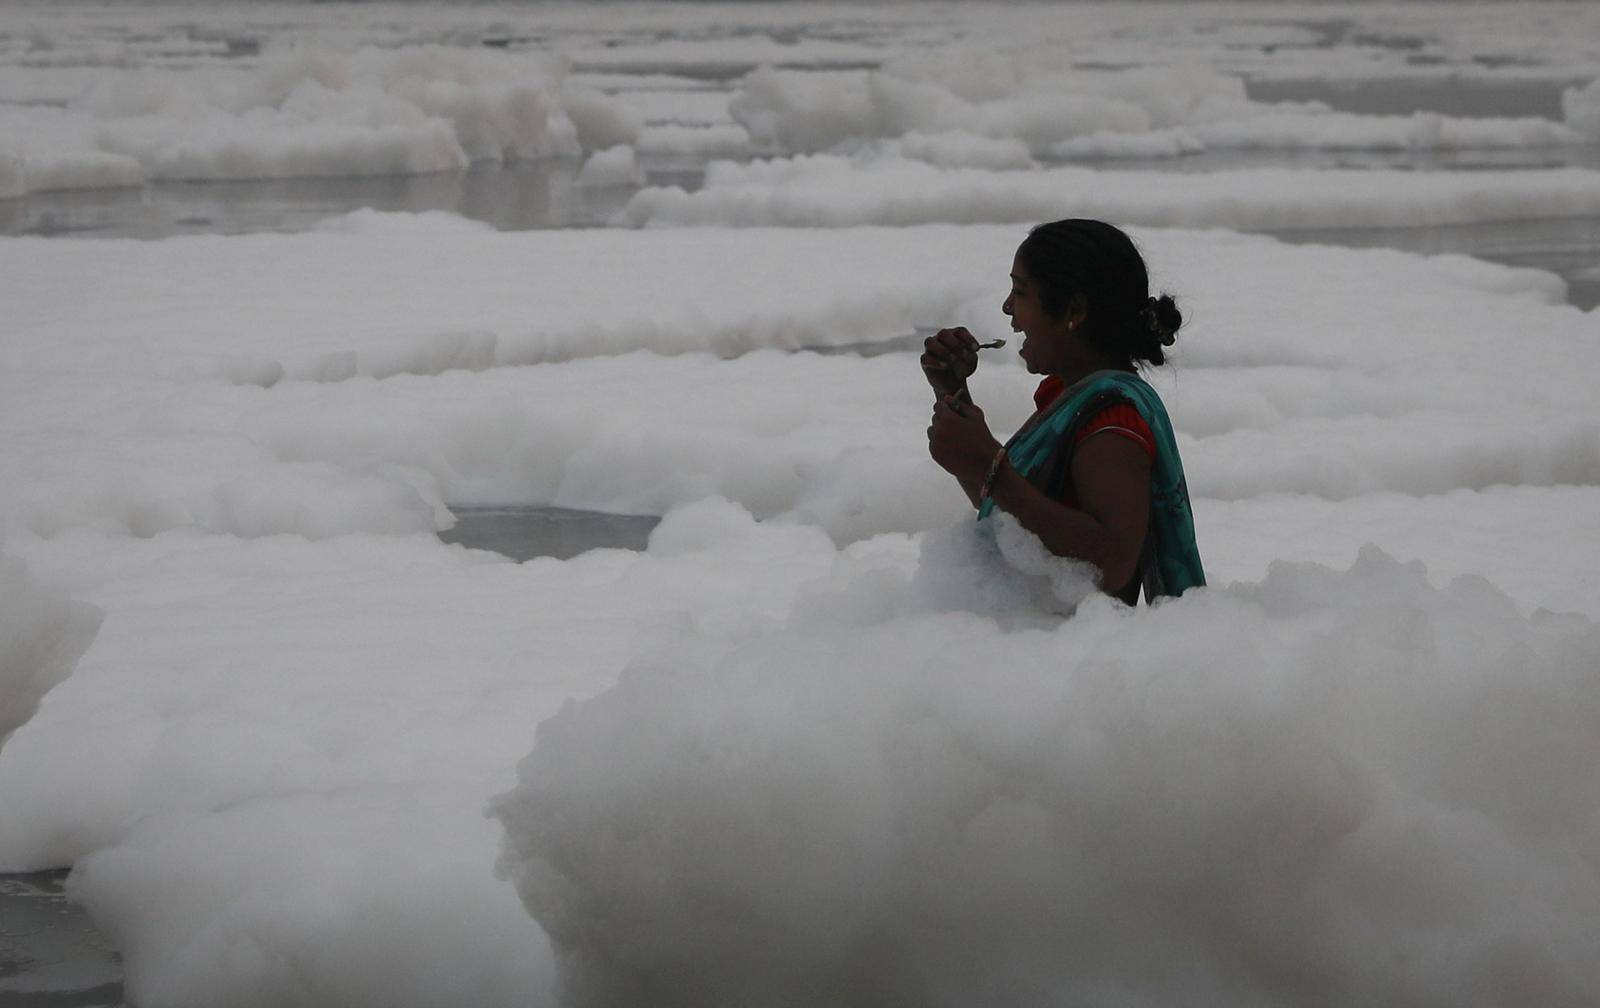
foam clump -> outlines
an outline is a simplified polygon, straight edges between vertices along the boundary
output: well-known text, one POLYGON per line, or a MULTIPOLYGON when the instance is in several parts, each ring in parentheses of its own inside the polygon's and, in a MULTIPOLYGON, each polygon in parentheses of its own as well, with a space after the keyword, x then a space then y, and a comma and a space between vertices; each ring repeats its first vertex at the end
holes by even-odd
POLYGON ((367 786, 262 795, 218 809, 168 810, 133 827, 119 844, 86 857, 68 881, 73 897, 93 899, 96 922, 118 949, 130 994, 142 1004, 226 1004, 243 1008, 274 1008, 285 1005, 441 1005, 461 1001, 490 1008, 543 1004, 553 970, 537 929, 485 867, 494 843, 487 824, 472 812, 473 797, 462 787, 367 786))
POLYGON ((1029 168, 1033 166, 1033 158, 1027 144, 1015 138, 993 138, 981 136, 964 130, 957 130, 936 134, 926 134, 914 131, 884 145, 883 150, 888 153, 944 167, 958 168, 965 167, 1000 170, 1029 168))
POLYGON ((690 194, 679 187, 648 187, 635 194, 613 221, 619 225, 652 226, 838 227, 932 223, 970 224, 1037 221, 1064 216, 1092 216, 1151 226, 1264 230, 1458 224, 1600 213, 1600 173, 1585 168, 1461 173, 1393 170, 1237 169, 1166 176, 1159 191, 1151 189, 1149 171, 1101 170, 1070 166, 1028 171, 941 167, 899 155, 865 159, 833 154, 816 154, 739 164, 719 160, 708 167, 704 187, 690 194))
POLYGON ((741 125, 720 123, 691 125, 672 123, 647 125, 640 132, 635 146, 641 153, 686 157, 715 157, 734 158, 748 156, 751 144, 750 135, 741 125))
POLYGON ((0 169, 0 184, 11 190, 138 184, 146 179, 200 180, 427 173, 460 169, 472 162, 569 156, 631 142, 644 126, 639 114, 600 92, 568 85, 564 60, 433 45, 385 49, 370 47, 347 52, 295 48, 274 52, 246 74, 165 71, 147 68, 102 73, 65 110, 28 113, 51 127, 44 137, 21 144, 25 181, 11 181, 16 169, 0 169))
POLYGON ((1105 1003, 1156 1004, 1584 1004, 1600 996, 1600 973, 1588 941, 1600 922, 1595 821, 1600 788, 1587 769, 1600 707, 1600 629, 1586 617, 1526 616, 1480 577, 1432 587, 1422 569, 1368 549, 1350 570, 1277 563, 1262 582, 1202 590, 1138 611, 1092 595, 1070 619, 984 595, 981 556, 944 542, 925 546, 915 571, 864 560, 820 585, 783 628, 728 650, 688 635, 637 660, 613 688, 544 722, 515 787, 491 806, 508 830, 501 866, 553 941, 569 1004, 1105 1003))
POLYGON ((812 151, 825 149, 851 137, 876 134, 875 114, 866 90, 867 73, 851 72, 833 75, 778 71, 766 65, 747 75, 736 95, 728 103, 733 120, 747 130, 753 141, 789 150, 812 151))
POLYGON ((145 174, 137 160, 124 155, 94 151, 67 151, 31 150, 26 152, 0 151, 0 199, 19 197, 34 192, 127 187, 141 185, 145 174))
POLYGON ((961 132, 1022 143, 1035 154, 1071 138, 1101 131, 1135 133, 1247 107, 1240 80, 1200 68, 1143 68, 1110 72, 1062 72, 1047 65, 1031 65, 1011 54, 941 52, 936 60, 902 57, 876 71, 802 72, 760 67, 746 78, 729 105, 730 115, 749 131, 754 141, 801 153, 821 152, 847 140, 961 132))
POLYGON ((585 151, 597 151, 632 144, 644 128, 643 118, 636 111, 597 90, 567 86, 563 88, 560 95, 562 110, 571 121, 580 148, 585 151))
POLYGON ((638 164, 634 148, 626 145, 619 145, 594 152, 584 163, 576 179, 577 185, 601 188, 639 185, 643 180, 643 174, 638 164))
POLYGON ((1056 143, 1049 148, 1052 155, 1070 159, 1125 157, 1176 157, 1212 150, 1359 150, 1420 151, 1464 149, 1497 150, 1559 147, 1584 143, 1584 137, 1570 126, 1543 119, 1498 117, 1459 118, 1424 112, 1387 116, 1311 111, 1263 111, 1247 116, 1138 133, 1101 132, 1056 143))
POLYGON ((106 124, 96 132, 97 146, 138 162, 150 180, 216 180, 427 173, 462 169, 470 161, 447 122, 406 114, 406 121, 354 122, 319 122, 270 110, 253 110, 236 117, 214 116, 201 125, 175 119, 153 122, 106 124))
POLYGON ((357 533, 401 534, 449 526, 450 519, 430 480, 390 467, 376 467, 373 472, 352 474, 324 462, 289 463, 258 473, 243 473, 216 486, 205 505, 189 517, 199 527, 246 538, 289 534, 316 540, 357 533))
MULTIPOLYGON (((978 525, 975 533, 970 521, 930 531, 922 537, 919 562, 909 583, 907 611, 973 612, 1009 628, 1030 621, 1052 627, 1060 616, 1073 614, 1079 605, 1094 595, 1099 573, 1088 563, 1055 556, 1008 514, 997 513, 992 520, 978 525)), ((820 593, 802 605, 802 611, 813 611, 824 602, 820 593)))
POLYGON ((486 222, 465 217, 459 214, 441 210, 432 210, 416 212, 386 212, 367 207, 319 221, 313 230, 318 231, 365 235, 454 234, 491 233, 496 229, 486 222))
POLYGON ((1562 105, 1565 121, 1571 128, 1588 137, 1600 140, 1600 78, 1597 78, 1584 87, 1565 90, 1562 95, 1562 105))
MULTIPOLYGON (((1336 112, 1319 102, 1252 102, 1239 77, 1196 65, 1154 66, 1093 70, 1061 68, 1060 53, 1046 48, 1009 52, 943 50, 934 55, 899 56, 875 71, 802 72, 762 66, 745 78, 728 109, 760 148, 793 154, 826 153, 877 140, 957 134, 1016 144, 1026 166, 1031 158, 1170 157, 1211 149, 1517 149, 1585 144, 1586 92, 1568 91, 1566 124, 1538 117, 1460 117, 1420 112, 1410 115, 1368 115, 1336 112)), ((906 143, 897 153, 917 159, 927 143, 906 143)), ((937 156, 927 160, 953 167, 961 163, 937 156)), ((1018 167, 1014 151, 1005 167, 1018 167)), ((967 160, 969 166, 1003 167, 967 160)))
POLYGON ((94 637, 102 617, 101 611, 39 583, 20 560, 0 552, 0 745, 33 715, 45 693, 68 676, 94 637))
MULTIPOLYGON (((211 455, 204 466, 192 466, 192 447, 163 445, 143 437, 110 438, 92 473, 36 461, 23 466, 30 483, 15 491, 10 518, 30 534, 49 538, 82 527, 145 539, 188 528, 250 539, 286 535, 322 539, 357 533, 401 535, 449 527, 450 519, 434 479, 414 467, 384 463, 358 465, 353 469, 316 459, 282 459, 241 437, 215 437, 206 446, 211 455)), ((323 443, 315 433, 281 439, 284 454, 308 455, 323 443)))

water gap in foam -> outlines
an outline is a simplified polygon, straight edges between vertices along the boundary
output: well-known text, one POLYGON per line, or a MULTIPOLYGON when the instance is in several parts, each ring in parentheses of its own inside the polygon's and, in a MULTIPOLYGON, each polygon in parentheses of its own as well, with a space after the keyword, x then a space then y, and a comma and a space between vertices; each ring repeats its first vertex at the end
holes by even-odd
POLYGON ((0 1002, 8 1008, 124 1008, 121 960, 78 905, 70 902, 64 892, 65 870, 19 874, 0 874, 0 1002))
POLYGON ((1330 78, 1264 78, 1244 80, 1247 97, 1260 102, 1320 102, 1337 111, 1368 115, 1408 115, 1421 111, 1461 117, 1540 117, 1560 121, 1563 113, 1561 97, 1563 90, 1585 86, 1591 77, 1508 76, 1503 79, 1459 73, 1423 74, 1390 77, 1330 78))
POLYGON ((540 557, 568 559, 594 549, 605 548, 643 550, 660 518, 655 516, 621 515, 593 511, 530 505, 450 505, 457 524, 439 535, 442 541, 499 553, 520 562, 540 557))
POLYGON ((489 223, 501 230, 530 230, 601 225, 632 196, 632 187, 594 188, 575 184, 579 163, 560 159, 477 164, 463 171, 429 174, 191 182, 153 182, 144 187, 36 193, 0 202, 0 234, 69 237, 160 239, 181 235, 308 231, 329 218, 368 208, 384 212, 448 211, 489 223))

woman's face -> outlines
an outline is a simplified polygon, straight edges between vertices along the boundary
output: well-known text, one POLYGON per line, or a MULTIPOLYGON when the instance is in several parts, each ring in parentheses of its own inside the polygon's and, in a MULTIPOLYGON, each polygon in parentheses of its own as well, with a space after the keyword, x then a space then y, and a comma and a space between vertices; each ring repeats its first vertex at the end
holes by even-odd
POLYGON ((1011 271, 1011 291, 1002 306, 1002 311, 1010 317, 1013 330, 1023 333, 1024 338, 1018 353, 1030 372, 1036 374, 1056 374, 1068 369, 1078 345, 1069 320, 1072 314, 1070 310, 1058 318, 1049 316, 1041 305, 1037 288, 1017 257, 1013 263, 1011 271))

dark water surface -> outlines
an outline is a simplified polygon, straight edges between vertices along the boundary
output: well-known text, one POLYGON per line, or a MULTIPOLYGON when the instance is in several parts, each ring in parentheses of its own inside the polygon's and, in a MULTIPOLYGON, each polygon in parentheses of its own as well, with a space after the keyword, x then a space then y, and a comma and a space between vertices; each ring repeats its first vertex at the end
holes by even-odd
POLYGON ((117 1008, 124 1005, 120 958, 93 926, 81 907, 69 902, 63 891, 65 870, 39 873, 0 875, 0 1004, 7 1008, 117 1008))
POLYGON ((567 559, 597 548, 645 549, 650 533, 661 520, 655 516, 620 515, 552 507, 511 505, 491 506, 454 505, 450 508, 458 524, 440 534, 443 541, 497 552, 520 562, 539 557, 567 559))
POLYGON ((307 231, 326 219, 366 208, 387 212, 448 211, 491 224, 501 230, 528 230, 601 225, 626 202, 632 190, 583 188, 574 183, 579 165, 569 159, 477 164, 461 172, 409 175, 202 182, 155 182, 136 188, 34 193, 0 202, 0 234, 60 237, 160 239, 180 235, 307 231))
MULTIPOLYGON (((1320 102, 1337 111, 1368 115, 1408 115, 1414 112, 1429 112, 1458 117, 1540 117, 1561 121, 1563 114, 1561 96, 1564 89, 1584 87, 1593 77, 1566 77, 1518 76, 1494 77, 1449 73, 1401 77, 1246 79, 1246 95, 1255 102, 1320 102)), ((1419 55, 1418 61, 1433 58, 1419 55)), ((1430 63, 1418 62, 1422 68, 1430 63)))

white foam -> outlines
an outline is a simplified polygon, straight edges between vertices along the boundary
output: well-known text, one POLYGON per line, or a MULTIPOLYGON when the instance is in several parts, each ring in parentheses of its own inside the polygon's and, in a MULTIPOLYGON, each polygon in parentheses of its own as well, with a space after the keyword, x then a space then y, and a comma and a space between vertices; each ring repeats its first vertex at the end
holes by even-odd
POLYGON ((1248 230, 1436 225, 1600 214, 1600 172, 1583 169, 1472 172, 1300 170, 1261 168, 1172 175, 1066 167, 1026 171, 943 169, 903 158, 854 159, 833 155, 813 155, 740 164, 716 161, 707 172, 703 189, 690 193, 678 187, 651 187, 636 193, 618 217, 619 224, 648 225, 837 227, 876 224, 1019 222, 1074 216, 1096 216, 1156 226, 1219 227, 1248 230))
POLYGON ((647 129, 660 126, 717 127, 724 129, 735 127, 744 132, 730 117, 729 106, 730 92, 722 87, 685 91, 677 89, 656 91, 650 90, 629 90, 616 93, 616 100, 641 115, 647 123, 647 129))
POLYGON ((137 161, 126 156, 92 149, 88 124, 61 109, 48 107, 0 106, 0 199, 20 197, 30 192, 120 187, 143 184, 145 174, 137 161))
POLYGON ((1335 113, 1308 114, 1292 112, 1281 114, 1266 113, 1240 120, 1199 124, 1193 129, 1202 142, 1211 148, 1440 150, 1445 149, 1518 149, 1567 146, 1587 142, 1581 134, 1564 125, 1540 118, 1456 117, 1420 112, 1407 116, 1364 116, 1335 113))
POLYGON ((642 117, 633 109, 595 90, 568 86, 561 94, 562 107, 574 126, 579 144, 584 151, 599 151, 632 144, 636 140, 644 125, 642 117))
POLYGON ((1166 156, 1206 149, 1512 149, 1571 146, 1589 142, 1582 128, 1584 93, 1569 91, 1567 125, 1540 118, 1463 118, 1430 113, 1383 116, 1333 112, 1319 104, 1250 102, 1240 79, 1195 66, 1092 72, 1061 69, 1058 58, 1030 49, 1019 59, 1015 53, 964 52, 895 59, 878 72, 825 73, 760 69, 746 78, 729 109, 758 142, 786 151, 816 154, 850 142, 923 133, 966 133, 1021 145, 1032 153, 1063 157, 1166 156))
POLYGON ((1432 588, 1422 572, 1370 551, 1348 572, 1280 565, 1262 583, 1203 591, 1141 612, 1095 601, 1066 623, 1046 622, 1014 596, 986 598, 983 560, 930 538, 916 571, 881 563, 840 570, 784 628, 733 648, 684 636, 635 663, 610 691, 547 720, 513 790, 492 806, 508 829, 502 865, 554 942, 568 996, 585 1004, 899 1001, 934 996, 960 1003, 1096 1000, 1221 1003, 1435 1004, 1482 996, 1582 1001, 1600 992, 1585 936, 1600 913, 1592 819, 1599 794, 1586 769, 1587 726, 1600 712, 1600 693, 1588 671, 1600 649, 1591 620, 1526 619, 1481 578, 1432 588))
POLYGON ((584 13, 406 9, 360 24, 308 9, 264 25, 227 6, 196 13, 143 4, 137 29, 38 12, 0 23, 19 44, 0 56, 0 79, 16 102, 5 113, 44 123, 67 102, 79 137, 63 147, 30 126, 15 134, 33 179, 12 192, 138 184, 144 178, 219 179, 450 171, 469 161, 582 155, 624 144, 683 157, 808 153, 907 138, 906 156, 946 165, 1016 166, 1029 157, 1166 157, 1199 149, 1512 149, 1593 142, 1583 89, 1570 89, 1565 119, 1339 115, 1315 104, 1250 102, 1243 78, 1392 82, 1459 80, 1491 89, 1593 76, 1593 56, 1578 43, 1592 20, 1572 15, 1561 32, 1495 4, 1456 18, 1423 8, 1330 27, 1293 11, 1271 26, 1203 5, 1159 24, 1144 11, 1101 9, 1058 20, 1030 10, 952 10, 932 24, 908 10, 848 8, 846 38, 816 31, 800 14, 739 5, 722 9, 728 23, 699 16, 669 24, 637 6, 584 13), (970 141, 954 154, 948 138, 932 149, 915 137, 981 136, 996 144, 979 159, 970 141), (737 85, 722 78, 755 67, 737 85))
POLYGON ((639 134, 636 146, 641 153, 701 157, 740 157, 750 152, 750 136, 742 126, 728 124, 699 126, 676 124, 658 124, 645 127, 639 134))
POLYGON ((1026 144, 1014 138, 995 139, 958 131, 929 135, 913 131, 887 143, 881 149, 886 152, 944 167, 969 167, 999 170, 1033 167, 1033 159, 1026 144))
MULTIPOLYGON (((904 339, 921 327, 959 320, 986 338, 1009 335, 997 306, 1020 227, 882 229, 491 233, 459 221, 363 213, 336 223, 348 232, 136 243, 18 241, 0 246, 8 273, 36 294, 15 307, 4 420, 15 437, 0 455, 1 497, 13 522, 46 537, 84 526, 149 536, 188 526, 241 536, 413 533, 441 526, 443 501, 524 502, 648 514, 719 493, 762 515, 818 524, 840 541, 950 522, 963 506, 920 450, 927 396, 909 352, 862 359, 775 352, 904 339), (158 278, 180 274, 199 290, 231 285, 231 325, 220 335, 209 303, 178 291, 152 302, 158 278), (87 273, 105 278, 97 299, 59 297, 87 273), (633 296, 616 296, 614 277, 637 278, 633 296)), ((1292 493, 1353 501, 1375 493, 1439 494, 1506 483, 1536 486, 1600 483, 1584 374, 1568 366, 1593 340, 1593 319, 1566 306, 1559 277, 1460 258, 1294 246, 1222 233, 1140 233, 1161 285, 1174 288, 1188 317, 1174 376, 1157 376, 1182 433, 1193 488, 1218 502, 1292 493), (1536 388, 1505 390, 1501 375, 1540 373, 1536 388), (1422 360, 1432 378, 1423 386, 1407 379, 1422 360)), ((1024 420, 1032 384, 1007 351, 987 356, 975 386, 997 432, 1024 420)))
MULTIPOLYGON (((318 222, 314 231, 370 235, 437 234, 458 234, 491 232, 495 229, 485 222, 467 218, 457 214, 439 210, 416 212, 386 212, 367 207, 318 222)), ((243 379, 253 384, 262 384, 252 379, 243 379)))
POLYGON ((223 179, 425 173, 459 169, 471 161, 566 156, 632 142, 643 126, 639 114, 598 92, 564 85, 565 63, 548 58, 426 45, 345 52, 301 48, 272 54, 251 72, 179 71, 150 68, 101 74, 64 112, 53 109, 12 110, 9 117, 45 123, 63 119, 76 136, 69 144, 21 131, 13 145, 29 165, 23 190, 135 184, 144 179, 223 179))
POLYGON ((1468 148, 1488 150, 1571 146, 1588 142, 1576 128, 1537 118, 1460 118, 1420 112, 1407 116, 1373 116, 1324 112, 1265 112, 1248 117, 1140 133, 1098 133, 1054 144, 1049 152, 1060 157, 1166 157, 1198 153, 1209 149, 1286 150, 1402 150, 1425 151, 1468 148))
POLYGON ((102 616, 98 609, 70 599, 60 591, 39 583, 21 561, 0 552, 0 747, 12 732, 31 718, 44 695, 67 676, 93 638, 102 616))
MULTIPOLYGON (((513 1007, 549 1003, 553 969, 543 936, 506 889, 485 870, 496 838, 479 813, 480 799, 459 786, 409 787, 366 786, 325 794, 305 790, 247 801, 231 807, 171 813, 132 828, 122 843, 88 857, 69 882, 70 893, 94 900, 96 922, 117 948, 125 971, 124 987, 150 1005, 207 1002, 263 1008, 301 1001, 368 1005, 443 1004, 467 993, 475 1005, 513 1007)), ((258 743, 262 729, 243 720, 208 726, 258 743)))
POLYGON ((48 152, 36 151, 28 154, 14 153, 0 153, 0 199, 21 196, 31 192, 41 192, 138 186, 146 180, 138 160, 119 154, 89 151, 48 152))
POLYGON ((1214 103, 1244 104, 1244 91, 1239 80, 1200 70, 1065 75, 1041 69, 1034 75, 992 55, 943 53, 920 60, 905 58, 881 72, 816 73, 776 71, 766 66, 747 77, 730 105, 730 112, 757 139, 795 152, 818 152, 850 139, 900 136, 910 132, 941 133, 960 131, 1021 142, 1036 152, 1073 137, 1100 131, 1136 132, 1184 121, 1193 113, 1214 103))
POLYGON ((103 126, 96 136, 99 147, 138 162, 148 178, 180 180, 242 179, 380 174, 416 174, 464 168, 468 160, 449 125, 436 119, 408 125, 309 125, 296 117, 286 120, 270 112, 233 119, 218 118, 196 136, 190 123, 122 123, 103 126))
POLYGON ((639 166, 634 148, 625 144, 594 152, 585 162, 575 180, 579 186, 599 187, 636 186, 644 180, 639 166))
POLYGON ((1053 144, 1049 153, 1057 157, 1074 160, 1089 160, 1101 158, 1170 158, 1203 152, 1206 148, 1205 142, 1186 128, 1135 133, 1097 132, 1053 144))
POLYGON ((1562 106, 1566 122, 1574 130, 1592 139, 1600 140, 1600 78, 1597 78, 1581 89, 1566 89, 1562 95, 1562 106))

